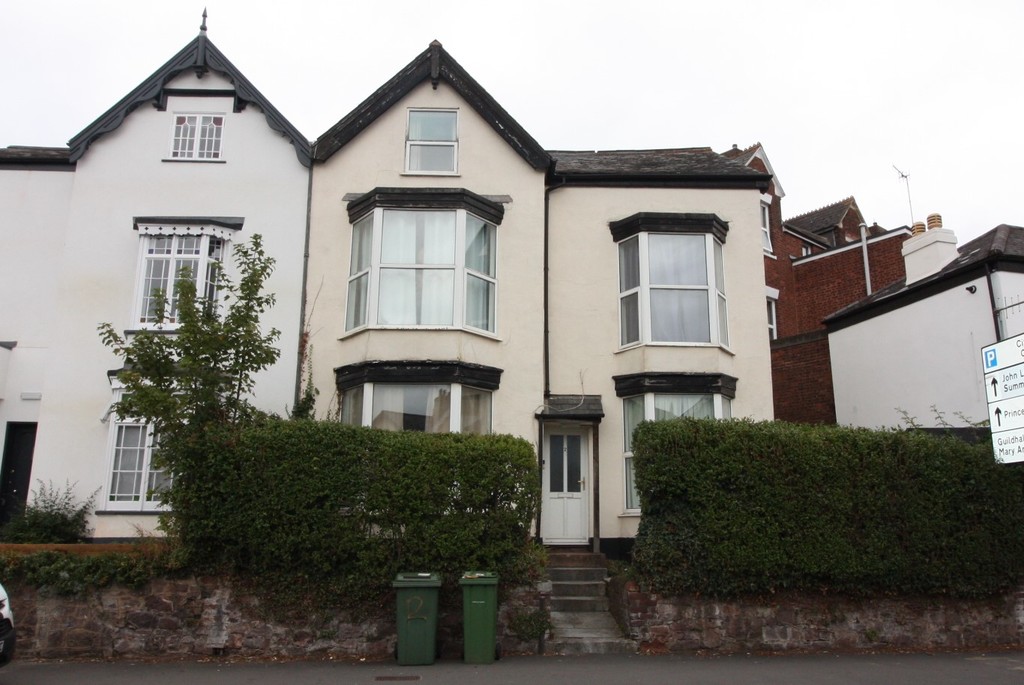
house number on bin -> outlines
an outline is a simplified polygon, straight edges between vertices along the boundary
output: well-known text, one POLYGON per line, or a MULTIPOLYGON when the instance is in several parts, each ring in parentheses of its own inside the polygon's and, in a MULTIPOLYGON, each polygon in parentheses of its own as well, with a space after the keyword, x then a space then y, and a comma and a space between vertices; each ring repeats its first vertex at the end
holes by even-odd
POLYGON ((406 599, 407 619, 408 621, 415 620, 425 620, 428 618, 421 612, 423 611, 424 601, 422 597, 423 596, 415 595, 406 599))

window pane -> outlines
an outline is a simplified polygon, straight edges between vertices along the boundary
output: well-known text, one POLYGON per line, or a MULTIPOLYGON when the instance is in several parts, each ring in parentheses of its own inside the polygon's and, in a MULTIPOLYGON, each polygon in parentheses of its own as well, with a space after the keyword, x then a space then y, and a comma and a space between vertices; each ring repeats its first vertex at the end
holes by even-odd
POLYGON ((715 418, 713 395, 656 394, 654 398, 655 410, 655 420, 667 420, 685 417, 692 418, 715 418))
POLYGON ((409 144, 409 171, 455 171, 455 144, 428 145, 418 144, 409 144))
POLYGON ((350 266, 350 275, 355 275, 370 268, 372 240, 373 217, 370 215, 353 224, 350 266))
POLYGON ((581 437, 577 435, 568 435, 566 438, 566 491, 577 493, 582 491, 582 486, 581 482, 582 472, 581 437))
POLYGON ((141 488, 147 437, 147 427, 143 425, 126 425, 117 425, 114 450, 109 500, 117 502, 124 501, 140 501, 141 488))
POLYGON ((650 234, 648 238, 649 243, 650 281, 651 285, 706 285, 708 281, 705 254, 705 237, 701 235, 678 235, 650 234))
POLYGON ((494 247, 495 227, 474 216, 466 214, 466 267, 494 278, 495 272, 495 252, 494 247))
POLYGON ((714 249, 715 267, 715 282, 717 290, 721 293, 725 294, 724 267, 724 257, 722 244, 713 240, 714 249))
POLYGON ((631 510, 636 509, 640 509, 640 503, 635 481, 633 459, 630 455, 625 458, 625 487, 626 497, 625 508, 631 510))
POLYGON ((165 259, 148 259, 146 266, 146 273, 143 288, 143 300, 141 318, 141 322, 156 322, 161 314, 157 310, 158 293, 165 295, 169 284, 169 277, 170 261, 165 259))
POLYGON ((652 289, 650 293, 651 303, 651 312, 652 340, 656 342, 710 342, 709 305, 706 290, 674 290, 652 289))
POLYGON ((346 308, 346 330, 351 330, 366 324, 366 320, 368 289, 369 274, 365 273, 350 281, 348 288, 348 296, 346 308))
POLYGON ((381 384, 374 384, 373 392, 372 427, 393 430, 409 430, 429 432, 448 432, 450 428, 450 387, 446 385, 413 385, 381 384))
POLYGON ((726 298, 722 295, 718 295, 718 313, 719 339, 721 345, 729 346, 728 317, 728 312, 726 298))
POLYGON ((456 135, 457 113, 453 111, 409 111, 409 140, 418 141, 456 141, 456 135))
POLYGON ((620 293, 639 287, 640 283, 639 242, 637 238, 633 238, 619 244, 619 281, 620 293))
POLYGON ((624 452, 632 452, 632 437, 635 430, 638 425, 644 418, 644 398, 642 395, 623 399, 624 442, 624 452))
POLYGON ((550 475, 549 490, 552 493, 560 493, 565 491, 565 487, 564 470, 565 466, 564 459, 564 436, 560 435, 552 435, 550 439, 551 454, 549 455, 550 465, 549 471, 550 475))
POLYGON ((388 325, 453 325, 454 271, 447 269, 381 269, 378 315, 378 323, 388 325))
POLYGON ((452 265, 455 260, 455 212, 445 211, 384 211, 381 262, 388 264, 407 264, 452 265))
POLYGON ((342 394, 340 420, 342 424, 357 426, 362 425, 363 403, 364 390, 362 386, 357 386, 346 390, 342 394))
POLYGON ((489 434, 491 430, 491 392, 464 386, 462 386, 461 433, 489 434))
POLYGON ((466 294, 466 325, 483 330, 494 332, 495 328, 494 319, 495 284, 467 273, 466 294))
POLYGON ((624 345, 639 341, 639 293, 635 292, 620 298, 620 344, 624 345))

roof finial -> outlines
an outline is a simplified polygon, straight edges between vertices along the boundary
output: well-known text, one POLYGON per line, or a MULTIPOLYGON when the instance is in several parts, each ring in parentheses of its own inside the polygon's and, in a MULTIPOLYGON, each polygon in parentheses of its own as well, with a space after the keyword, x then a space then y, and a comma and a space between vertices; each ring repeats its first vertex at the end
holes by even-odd
POLYGON ((200 29, 203 33, 207 31, 207 23, 206 25, 207 17, 207 8, 204 7, 204 10, 202 14, 202 23, 200 29))

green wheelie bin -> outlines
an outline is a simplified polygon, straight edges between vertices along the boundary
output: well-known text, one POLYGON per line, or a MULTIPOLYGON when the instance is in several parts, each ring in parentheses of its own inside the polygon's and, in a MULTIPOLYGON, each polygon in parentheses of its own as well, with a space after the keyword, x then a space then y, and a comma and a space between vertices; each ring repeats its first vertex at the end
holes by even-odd
POLYGON ((497 617, 498 603, 497 596, 498 574, 489 572, 466 571, 460 580, 463 591, 463 613, 464 659, 465 663, 480 664, 492 663, 500 654, 497 638, 497 617))
POLYGON ((441 585, 440 573, 399 573, 393 582, 397 598, 397 625, 398 639, 396 651, 399 665, 426 665, 433 664, 435 660, 439 589, 441 585))

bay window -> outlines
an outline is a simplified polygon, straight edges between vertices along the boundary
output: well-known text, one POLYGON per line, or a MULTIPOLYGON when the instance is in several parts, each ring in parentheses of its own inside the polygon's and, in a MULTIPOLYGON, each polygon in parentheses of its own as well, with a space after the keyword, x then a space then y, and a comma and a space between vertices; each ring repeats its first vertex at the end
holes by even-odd
POLYGON ((615 377, 617 395, 622 398, 625 511, 639 511, 640 504, 634 476, 632 439, 635 429, 643 421, 658 421, 682 418, 712 418, 727 419, 732 418, 732 400, 735 396, 736 379, 723 374, 677 373, 646 373, 615 377))
POLYGON ((346 313, 346 332, 367 327, 412 327, 465 328, 492 333, 496 331, 497 274, 496 269, 496 227, 503 211, 501 206, 462 190, 445 190, 433 193, 428 191, 394 191, 391 200, 395 206, 371 206, 379 203, 362 200, 350 204, 350 215, 369 209, 353 222, 346 313), (436 201, 436 207, 401 206, 423 204, 436 201))
POLYGON ((724 273, 724 254, 725 224, 713 215, 678 214, 639 214, 611 224, 613 238, 617 241, 619 258, 619 305, 620 345, 624 347, 636 344, 708 344, 729 345, 728 314, 724 273))
POLYGON ((178 324, 178 307, 181 285, 187 281, 194 285, 197 297, 211 303, 218 299, 217 288, 231 233, 241 227, 242 220, 229 218, 211 220, 166 218, 136 218, 135 225, 141 236, 141 252, 134 321, 141 326, 159 325, 173 327, 178 324), (157 308, 161 295, 164 302, 163 313, 157 308))
POLYGON ((486 434, 491 432, 492 391, 497 389, 501 370, 463 362, 429 362, 401 361, 397 362, 364 362, 336 368, 336 381, 341 397, 341 422, 350 425, 359 425, 388 430, 408 430, 437 433, 452 432, 486 434))

